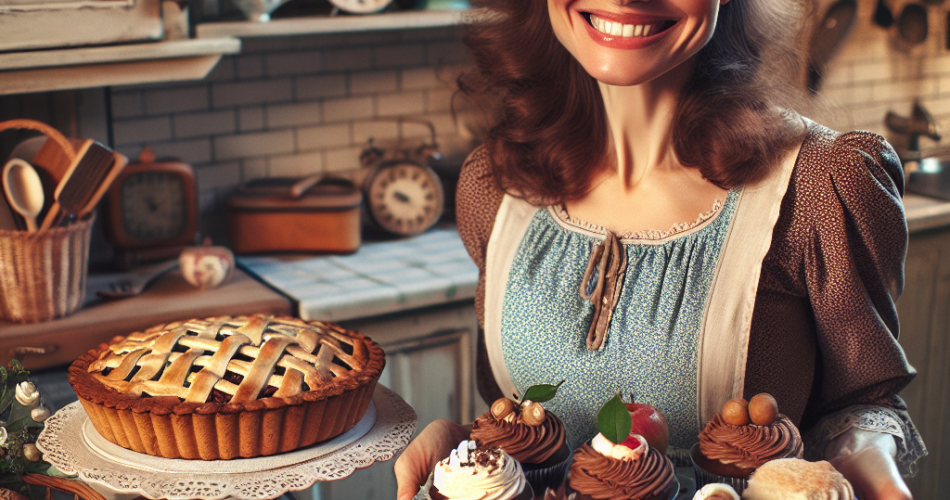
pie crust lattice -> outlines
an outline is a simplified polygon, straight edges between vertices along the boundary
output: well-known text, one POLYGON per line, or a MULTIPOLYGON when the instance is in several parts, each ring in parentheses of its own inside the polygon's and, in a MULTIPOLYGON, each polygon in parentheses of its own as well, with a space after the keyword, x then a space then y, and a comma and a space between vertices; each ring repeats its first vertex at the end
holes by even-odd
POLYGON ((268 456, 325 441, 351 429, 364 416, 385 363, 385 354, 377 344, 364 335, 327 323, 259 314, 235 317, 216 317, 175 322, 116 338, 80 356, 69 368, 69 381, 96 430, 106 440, 133 451, 161 457, 210 460, 268 456))
POLYGON ((308 390, 324 387, 334 379, 348 377, 352 371, 362 369, 366 360, 366 347, 335 325, 311 324, 292 318, 275 318, 264 316, 237 317, 223 317, 174 323, 136 333, 109 347, 88 369, 100 382, 120 392, 138 396, 176 396, 186 402, 202 403, 211 400, 213 389, 222 392, 230 402, 243 403, 263 397, 268 386, 277 389, 271 395, 278 397, 292 397, 308 390))

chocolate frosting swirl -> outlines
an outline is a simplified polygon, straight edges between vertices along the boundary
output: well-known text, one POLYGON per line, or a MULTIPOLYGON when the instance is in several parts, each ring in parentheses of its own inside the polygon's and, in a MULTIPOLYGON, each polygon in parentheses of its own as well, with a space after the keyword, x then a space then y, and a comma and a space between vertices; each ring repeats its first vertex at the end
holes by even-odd
POLYGON ((605 456, 597 452, 589 444, 584 444, 574 452, 574 458, 570 469, 569 482, 572 489, 584 495, 603 500, 609 499, 613 500, 668 499, 672 494, 675 483, 673 466, 670 460, 656 449, 652 448, 636 460, 621 460, 605 456))
POLYGON ((720 415, 716 414, 699 435, 699 444, 702 455, 725 464, 731 464, 742 469, 754 469, 771 460, 793 457, 803 458, 803 446, 800 434, 795 425, 785 416, 780 414, 771 425, 731 425, 722 420, 720 415))
POLYGON ((543 421, 539 426, 534 426, 524 423, 519 414, 511 422, 495 419, 491 412, 487 412, 475 420, 472 426, 471 439, 475 440, 479 446, 490 447, 499 447, 521 463, 536 464, 542 463, 560 449, 564 442, 565 436, 565 428, 563 422, 552 413, 547 412, 543 421))

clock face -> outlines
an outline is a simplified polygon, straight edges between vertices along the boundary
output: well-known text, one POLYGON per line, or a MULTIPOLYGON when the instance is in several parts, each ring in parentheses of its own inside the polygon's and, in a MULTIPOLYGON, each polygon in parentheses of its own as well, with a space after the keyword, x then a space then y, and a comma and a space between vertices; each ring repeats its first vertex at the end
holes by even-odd
POLYGON ((380 11, 390 4, 393 0, 329 0, 333 5, 344 11, 354 13, 372 13, 380 11))
POLYGON ((187 227, 185 196, 185 189, 182 178, 174 173, 164 172, 142 172, 133 174, 127 177, 121 188, 122 224, 126 233, 138 240, 145 241, 157 241, 178 238, 187 227))
POLYGON ((441 181, 430 168, 412 162, 404 162, 385 166, 375 171, 370 180, 367 197, 370 214, 375 222, 384 229, 396 234, 405 235, 417 234, 429 228, 437 222, 442 214, 444 201, 441 181))

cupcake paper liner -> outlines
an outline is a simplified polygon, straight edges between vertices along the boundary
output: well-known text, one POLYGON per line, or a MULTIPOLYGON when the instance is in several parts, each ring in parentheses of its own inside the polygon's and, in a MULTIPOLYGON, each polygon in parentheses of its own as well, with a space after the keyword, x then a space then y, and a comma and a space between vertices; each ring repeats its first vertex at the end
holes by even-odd
POLYGON ((573 457, 573 452, 566 443, 562 446, 567 450, 567 455, 565 459, 559 463, 545 467, 532 468, 537 466, 530 464, 522 464, 522 468, 526 477, 527 481, 535 492, 544 492, 547 488, 555 489, 561 485, 567 476, 573 457))
MULTIPOLYGON (((695 460, 692 461, 696 482, 696 490, 698 490, 707 484, 716 483, 722 483, 730 485, 740 496, 748 484, 748 479, 714 474, 706 470, 697 464, 695 460)), ((698 442, 693 447, 698 453, 698 442)))

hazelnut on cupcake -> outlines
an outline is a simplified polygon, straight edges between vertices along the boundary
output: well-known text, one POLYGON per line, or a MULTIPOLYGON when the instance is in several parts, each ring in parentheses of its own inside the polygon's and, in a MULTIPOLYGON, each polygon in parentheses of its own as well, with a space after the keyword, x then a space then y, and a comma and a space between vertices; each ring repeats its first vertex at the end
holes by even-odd
POLYGON ((553 399, 560 384, 554 385, 536 385, 528 389, 519 402, 505 397, 495 401, 489 411, 477 418, 472 425, 471 438, 480 446, 501 448, 520 463, 527 479, 535 491, 542 492, 549 488, 555 488, 562 483, 570 465, 571 452, 565 441, 565 426, 557 416, 545 410, 540 403, 553 399))
POLYGON ((748 478, 757 469, 769 461, 785 458, 803 458, 803 446, 800 434, 796 426, 784 415, 779 413, 777 401, 769 394, 763 393, 755 396, 748 401, 738 398, 727 401, 720 412, 705 427, 699 435, 699 443, 693 446, 690 453, 696 475, 697 487, 712 483, 725 483, 731 485, 740 495, 747 485, 748 478))
POLYGON ((631 432, 631 419, 629 411, 619 397, 615 396, 602 409, 598 417, 598 426, 601 432, 593 438, 590 444, 585 444, 575 450, 568 481, 567 494, 576 493, 576 500, 671 500, 679 490, 672 462, 658 449, 650 446, 643 436, 631 432))
POLYGON ((428 491, 428 498, 432 500, 530 500, 533 496, 533 490, 526 480, 519 463, 499 448, 477 447, 474 441, 467 440, 461 442, 456 449, 452 450, 449 457, 440 461, 433 471, 432 484, 428 491))

